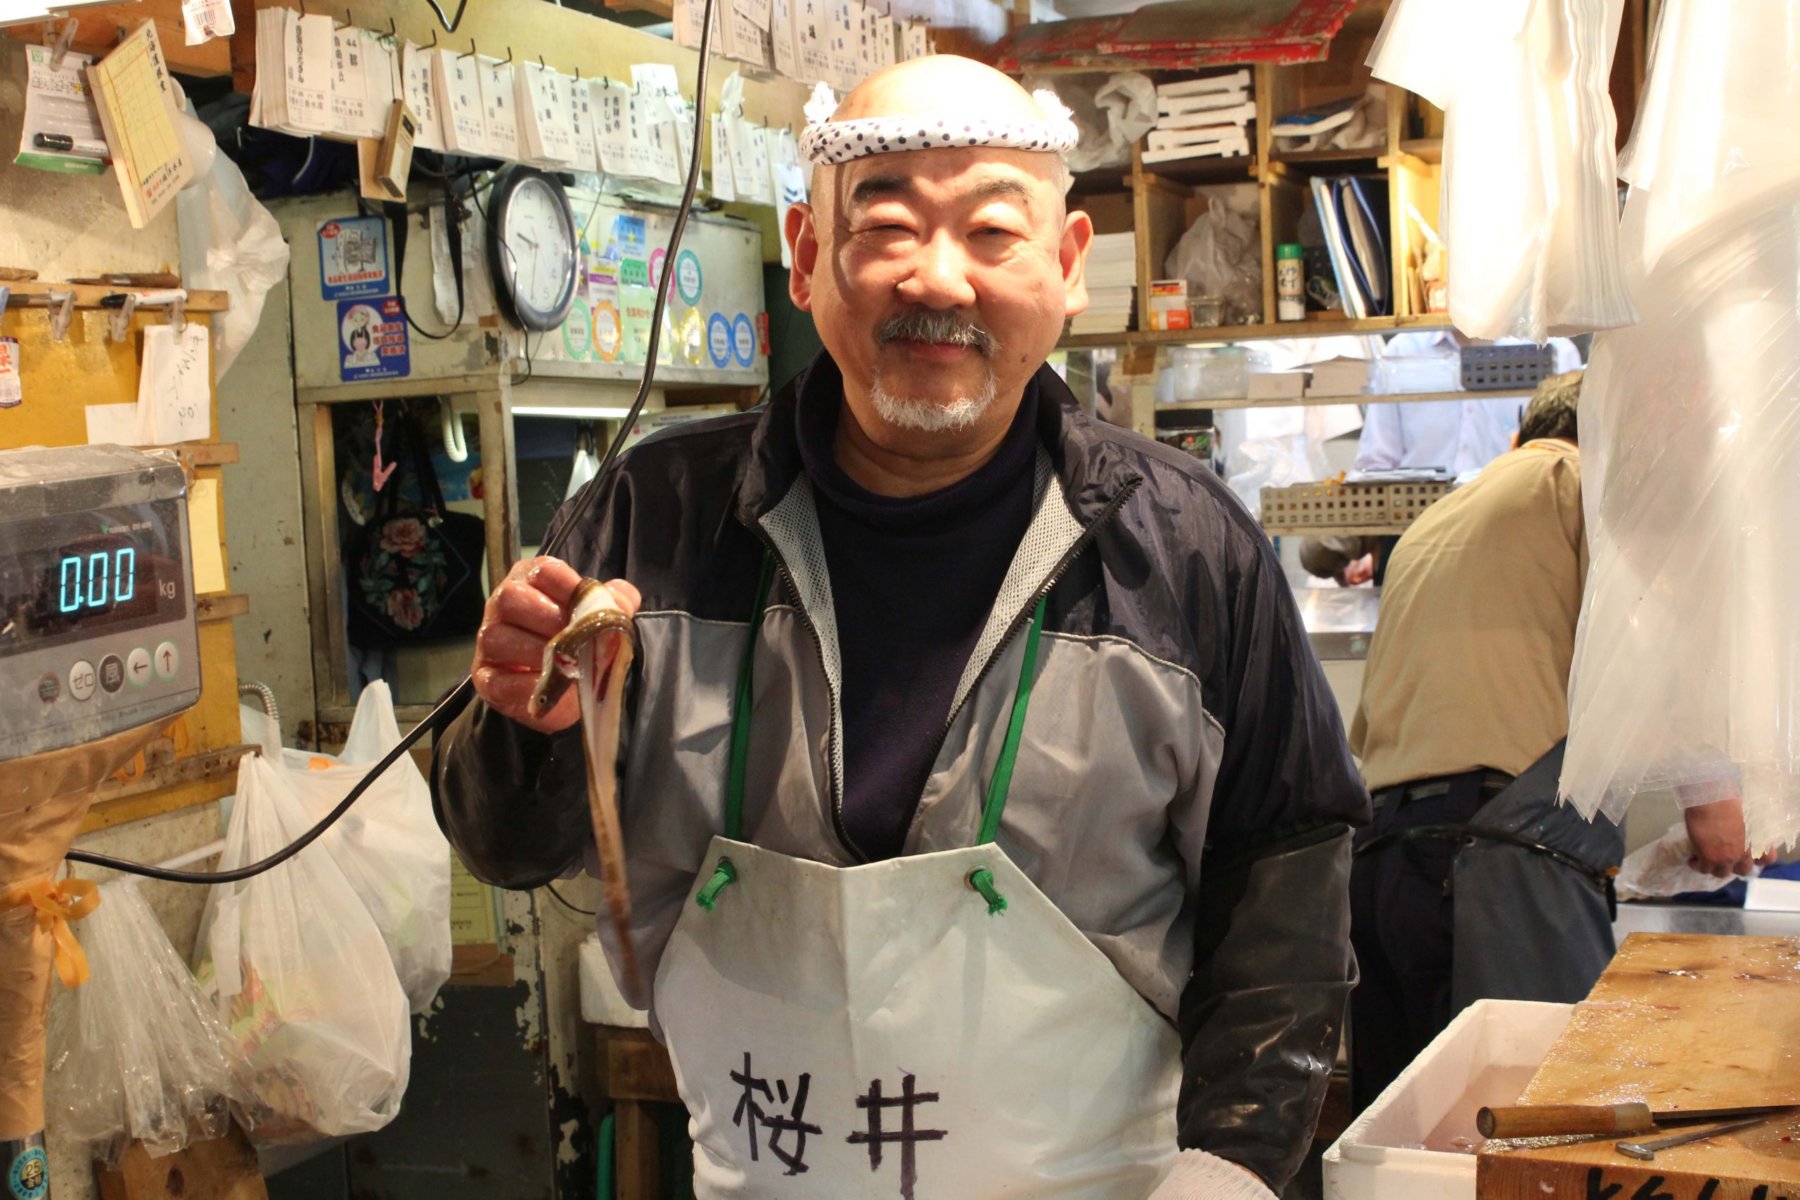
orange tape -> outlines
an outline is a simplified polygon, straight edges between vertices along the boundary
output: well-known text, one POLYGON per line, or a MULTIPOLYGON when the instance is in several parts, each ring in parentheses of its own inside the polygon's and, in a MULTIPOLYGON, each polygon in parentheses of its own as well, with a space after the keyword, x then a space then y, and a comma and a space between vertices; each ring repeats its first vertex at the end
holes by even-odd
POLYGON ((57 972, 64 986, 72 988, 85 983, 91 975, 88 959, 68 923, 91 914, 100 903, 98 888, 93 881, 70 878, 59 884, 49 880, 9 890, 0 896, 0 908, 29 907, 36 909, 36 920, 40 929, 51 934, 55 943, 54 960, 57 972))

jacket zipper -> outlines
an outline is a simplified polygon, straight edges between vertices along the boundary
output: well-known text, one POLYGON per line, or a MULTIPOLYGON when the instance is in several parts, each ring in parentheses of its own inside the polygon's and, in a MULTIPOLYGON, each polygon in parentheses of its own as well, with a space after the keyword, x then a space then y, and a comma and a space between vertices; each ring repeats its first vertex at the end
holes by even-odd
MULTIPOLYGON (((839 698, 829 694, 827 767, 832 824, 843 849, 858 862, 868 862, 867 858, 853 842, 843 821, 842 806, 835 751, 839 734, 836 721, 839 698)), ((792 575, 774 542, 758 524, 742 522, 785 574, 792 575)), ((796 609, 804 626, 812 638, 823 669, 825 654, 824 642, 804 604, 796 598, 796 609)), ((832 690, 827 677, 827 692, 832 690)))
POLYGON ((1032 593, 1021 612, 1017 614, 969 687, 962 700, 951 712, 932 747, 917 788, 914 808, 908 822, 909 835, 923 800, 941 750, 962 710, 976 693, 995 661, 999 659, 1013 638, 1028 621, 1039 600, 1051 591, 1091 542, 1098 532, 1116 513, 1142 482, 1140 478, 1125 481, 1120 492, 1102 510, 1064 554, 1044 583, 1032 593))

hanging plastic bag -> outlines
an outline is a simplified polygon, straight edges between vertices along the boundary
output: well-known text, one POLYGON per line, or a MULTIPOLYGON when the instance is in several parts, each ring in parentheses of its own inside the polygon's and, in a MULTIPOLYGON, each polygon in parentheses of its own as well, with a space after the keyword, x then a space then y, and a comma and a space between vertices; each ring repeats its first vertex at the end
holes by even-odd
POLYGON ((1165 265, 1168 277, 1188 280, 1190 297, 1217 296, 1225 300, 1225 320, 1227 324, 1255 323, 1262 318, 1262 268, 1257 215, 1233 205, 1227 192, 1217 189, 1209 195, 1210 204, 1169 253, 1165 265))
MULTIPOLYGON (((198 943, 200 989, 228 1029, 250 1066, 252 1099, 245 1107, 243 1122, 261 1143, 297 1142, 380 1129, 397 1115, 410 1070, 410 1021, 407 1004, 379 930, 330 854, 315 846, 269 871, 238 883, 215 885, 209 894, 198 943)), ((255 754, 242 758, 220 870, 238 867, 272 854, 303 832, 310 822, 280 767, 255 754)))
POLYGON ((1792 617, 1800 577, 1800 452, 1793 401, 1800 383, 1800 311, 1794 303, 1794 280, 1800 276, 1800 133, 1785 99, 1800 85, 1800 60, 1767 47, 1772 7, 1679 4, 1665 7, 1646 90, 1650 120, 1633 135, 1631 170, 1646 183, 1631 190, 1620 235, 1627 279, 1644 318, 1639 325, 1598 335, 1580 399, 1584 498, 1592 561, 1571 671, 1569 745, 1560 787, 1581 810, 1618 816, 1642 792, 1673 792, 1684 807, 1741 795, 1750 850, 1755 856, 1800 839, 1800 746, 1792 734, 1800 717, 1800 626, 1792 617))
POLYGON ((1079 136, 1077 145, 1067 154, 1070 171, 1080 172, 1115 166, 1128 166, 1131 160, 1131 146, 1154 126, 1157 113, 1155 83, 1147 76, 1130 71, 1103 77, 1097 74, 1025 79, 1027 89, 1048 88, 1070 111, 1079 136))
POLYGON ((193 1141, 222 1137, 228 1130, 231 1104, 247 1101, 247 1067, 231 1038, 203 999, 195 981, 134 882, 125 879, 101 888, 102 903, 82 921, 80 934, 92 976, 79 988, 56 987, 49 1014, 45 1109, 49 1125, 60 1136, 90 1145, 94 1156, 115 1167, 127 1143, 140 1141, 153 1158, 175 1152, 193 1141))
POLYGON ((1617 241, 1616 122, 1608 93, 1611 66, 1624 0, 1410 0, 1394 0, 1368 61, 1376 76, 1413 91, 1446 111, 1441 232, 1449 255, 1449 312, 1457 328, 1476 338, 1518 337, 1541 343, 1547 335, 1620 327, 1636 319, 1620 270, 1617 241))
MULTIPOLYGON (((450 849, 434 818, 428 785, 410 756, 404 756, 387 769, 320 840, 367 909, 387 945, 396 974, 414 1013, 424 1012, 450 973, 450 849)), ((307 827, 324 817, 400 739, 390 691, 384 680, 364 686, 345 746, 338 757, 288 750, 282 751, 283 766, 307 827)))

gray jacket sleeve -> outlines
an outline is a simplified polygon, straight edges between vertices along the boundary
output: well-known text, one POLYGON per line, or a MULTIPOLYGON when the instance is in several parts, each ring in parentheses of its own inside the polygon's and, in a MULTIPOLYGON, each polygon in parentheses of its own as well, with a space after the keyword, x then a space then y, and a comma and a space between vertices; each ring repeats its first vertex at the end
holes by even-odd
POLYGON ((1198 889, 1194 968, 1177 1013, 1185 1062, 1178 1111, 1180 1145, 1205 1150, 1253 1170, 1278 1191, 1295 1175, 1308 1149, 1336 1057, 1346 1001, 1357 976, 1349 938, 1350 829, 1368 820, 1369 801, 1348 750, 1335 700, 1311 651, 1289 586, 1266 541, 1258 538, 1227 584, 1229 625, 1217 695, 1226 742, 1213 797, 1198 889))
POLYGON ((431 773, 433 802, 438 822, 472 874, 483 882, 507 888, 533 888, 571 872, 591 840, 580 726, 555 735, 540 734, 493 711, 477 698, 440 731, 433 747, 431 773))

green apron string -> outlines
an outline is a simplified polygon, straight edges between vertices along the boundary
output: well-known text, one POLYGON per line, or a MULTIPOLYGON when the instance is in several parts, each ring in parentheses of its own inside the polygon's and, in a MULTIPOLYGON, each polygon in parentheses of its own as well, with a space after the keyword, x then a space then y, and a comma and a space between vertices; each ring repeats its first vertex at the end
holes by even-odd
MULTIPOLYGON (((765 551, 735 696, 732 721, 725 818, 725 837, 740 841, 753 699, 753 658, 776 566, 772 553, 765 551)), ((1047 608, 1047 595, 1039 598, 1028 631, 1024 656, 1005 740, 986 794, 977 844, 991 844, 998 832, 1016 762, 1030 697, 1035 681, 1035 669, 1047 608)), ((710 879, 696 896, 696 903, 710 911, 715 907, 719 892, 738 877, 734 863, 722 857, 710 879)), ((1007 902, 995 886, 991 872, 981 867, 968 876, 969 885, 984 897, 992 914, 1003 912, 1007 902)))

